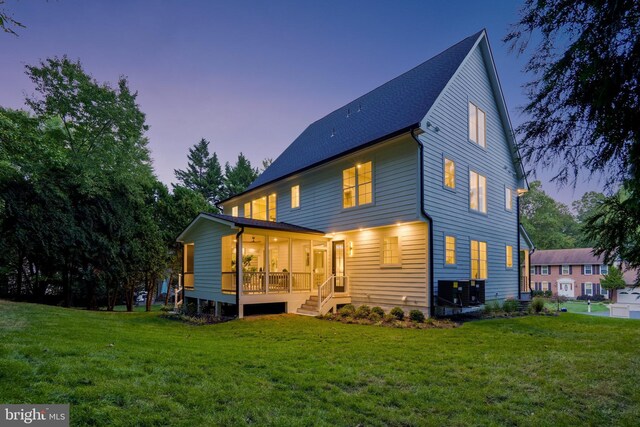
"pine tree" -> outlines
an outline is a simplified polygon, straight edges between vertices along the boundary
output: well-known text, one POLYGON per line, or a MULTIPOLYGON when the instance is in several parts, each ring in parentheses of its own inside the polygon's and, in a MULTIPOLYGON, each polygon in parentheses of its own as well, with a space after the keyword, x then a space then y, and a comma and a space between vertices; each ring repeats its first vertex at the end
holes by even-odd
POLYGON ((222 198, 224 182, 222 174, 222 169, 216 153, 209 154, 209 146, 210 142, 203 138, 189 150, 187 170, 174 170, 176 178, 179 182, 179 186, 183 186, 199 193, 211 204, 214 205, 219 202, 222 198))
POLYGON ((253 168, 249 160, 240 152, 236 163, 232 168, 228 162, 225 165, 224 192, 224 197, 228 198, 245 191, 248 186, 256 179, 259 174, 258 168, 253 168))
POLYGON ((607 290, 611 292, 612 298, 614 292, 619 289, 624 289, 626 286, 626 284, 621 270, 614 266, 609 267, 608 273, 600 280, 600 284, 602 288, 607 290))

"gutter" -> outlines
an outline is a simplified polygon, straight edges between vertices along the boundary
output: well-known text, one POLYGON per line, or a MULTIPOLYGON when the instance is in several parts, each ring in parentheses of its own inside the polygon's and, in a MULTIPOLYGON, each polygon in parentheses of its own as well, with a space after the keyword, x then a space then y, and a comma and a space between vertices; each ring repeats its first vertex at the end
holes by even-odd
POLYGON ((236 235, 236 296, 237 318, 239 318, 240 312, 240 298, 241 280, 243 264, 243 260, 241 248, 241 243, 242 235, 244 232, 244 226, 241 226, 240 229, 236 235))
POLYGON ((418 145, 420 154, 420 162, 419 166, 420 174, 420 210, 423 216, 428 220, 429 228, 429 283, 430 281, 429 290, 429 316, 434 317, 434 272, 433 265, 434 267, 433 244, 433 220, 432 218, 425 209, 424 196, 424 147, 422 143, 414 133, 419 126, 416 127, 412 128, 410 132, 412 137, 418 145))

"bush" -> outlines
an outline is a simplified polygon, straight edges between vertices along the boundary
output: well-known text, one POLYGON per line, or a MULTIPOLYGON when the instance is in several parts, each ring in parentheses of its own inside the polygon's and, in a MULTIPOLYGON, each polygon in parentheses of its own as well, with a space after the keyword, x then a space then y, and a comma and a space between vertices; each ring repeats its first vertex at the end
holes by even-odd
POLYGON ((486 303, 485 304, 484 309, 485 313, 490 314, 494 314, 499 312, 502 311, 502 306, 498 300, 493 300, 486 303))
POLYGON ((375 323, 379 322, 382 318, 382 316, 377 312, 372 310, 368 317, 369 320, 375 323))
POLYGON ((363 319, 368 318, 371 313, 371 308, 367 305, 360 305, 355 311, 354 317, 358 319, 363 319))
POLYGON ((537 297, 532 300, 531 306, 535 313, 540 313, 544 310, 545 304, 545 300, 540 297, 537 297))
POLYGON ((342 317, 349 317, 354 315, 355 311, 355 307, 351 304, 346 304, 338 310, 338 314, 342 317))
POLYGON ((547 298, 553 297, 551 296, 553 295, 551 290, 547 290, 543 292, 543 296, 547 298))
POLYGON ((600 302, 605 300, 606 299, 604 295, 582 295, 575 298, 578 300, 585 301, 590 300, 593 302, 600 302))
POLYGON ((378 306, 374 306, 371 310, 372 313, 377 313, 380 317, 384 317, 385 313, 383 309, 382 308, 378 306))
POLYGON ((520 305, 518 301, 514 299, 506 299, 503 305, 503 310, 507 313, 513 313, 518 311, 520 307, 520 305))
POLYGON ((389 313, 390 314, 385 314, 383 317, 383 323, 389 324, 395 322, 397 319, 393 314, 389 313))
POLYGON ((419 310, 414 309, 409 312, 409 317, 411 321, 418 323, 422 323, 425 321, 425 317, 423 312, 419 310))
POLYGON ((404 311, 399 307, 393 307, 395 308, 391 309, 390 313, 395 319, 399 320, 403 320, 404 318, 404 311))

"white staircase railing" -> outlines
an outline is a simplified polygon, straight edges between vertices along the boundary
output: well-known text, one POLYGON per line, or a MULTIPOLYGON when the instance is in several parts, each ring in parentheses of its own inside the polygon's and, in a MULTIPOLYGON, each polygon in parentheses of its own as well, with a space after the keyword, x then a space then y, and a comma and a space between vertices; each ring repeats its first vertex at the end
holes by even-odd
POLYGON ((332 275, 326 280, 318 287, 318 313, 321 315, 325 314, 329 310, 325 310, 331 301, 334 296, 335 292, 335 284, 338 278, 346 291, 347 276, 340 276, 332 275))

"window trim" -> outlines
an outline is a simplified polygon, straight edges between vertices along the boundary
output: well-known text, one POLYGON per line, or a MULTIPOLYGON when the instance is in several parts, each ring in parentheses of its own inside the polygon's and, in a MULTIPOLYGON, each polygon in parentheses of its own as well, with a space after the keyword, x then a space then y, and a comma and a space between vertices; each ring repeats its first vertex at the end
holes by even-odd
POLYGON ((571 271, 570 265, 561 265, 561 275, 565 276, 569 276, 571 271), (565 271, 565 267, 566 269, 566 274, 565 271))
POLYGON ((375 190, 374 167, 375 165, 373 159, 363 161, 358 161, 347 167, 343 167, 341 175, 341 207, 342 211, 355 209, 358 208, 364 208, 375 205, 375 190), (359 173, 358 175, 359 166, 363 165, 369 163, 371 164, 371 201, 367 203, 361 204, 359 190, 360 190, 359 173), (355 202, 352 206, 344 207, 344 172, 350 169, 355 169, 355 186, 353 187, 354 191, 354 198, 355 202))
POLYGON ((488 245, 487 241, 485 241, 470 239, 469 249, 470 259, 470 277, 475 280, 484 280, 488 279, 488 245), (482 271, 482 267, 481 263, 483 260, 481 256, 482 251, 480 249, 480 245, 484 242, 485 250, 485 257, 484 262, 486 271, 486 275, 485 277, 473 277, 473 242, 478 243, 478 272, 479 276, 481 275, 482 271))
POLYGON ((585 282, 584 285, 585 291, 584 295, 587 296, 593 296, 595 295, 594 290, 595 292, 595 287, 593 282, 585 282))
POLYGON ((442 173, 443 171, 442 185, 445 190, 452 192, 457 192, 457 165, 455 160, 451 157, 443 153, 442 160, 442 173), (448 186, 446 183, 446 172, 447 174, 446 165, 447 161, 453 162, 453 187, 448 186))
POLYGON ((245 201, 243 208, 243 217, 251 219, 252 217, 252 201, 250 200, 246 202, 245 201), (248 206, 248 210, 247 208, 248 206))
POLYGON ((236 217, 238 217, 239 211, 239 207, 236 205, 231 208, 231 216, 236 217))
POLYGON ((267 221, 273 222, 277 222, 277 201, 278 197, 276 192, 273 192, 267 196, 267 221), (271 215, 272 211, 274 215, 273 219, 271 219, 271 215), (272 197, 273 199, 274 206, 271 206, 272 201, 272 197))
POLYGON ((600 275, 607 275, 609 271, 609 266, 604 264, 600 266, 600 275), (603 272, 603 267, 606 271, 607 272, 603 272))
POLYGON ((593 275, 593 265, 591 265, 585 264, 583 268, 584 274, 585 275, 593 275), (589 267, 589 272, 587 272, 587 267, 589 267))
POLYGON ((443 234, 444 260, 444 267, 449 268, 456 268, 458 260, 457 253, 458 239, 456 235, 448 234, 443 234), (453 263, 447 263, 447 238, 449 237, 454 239, 453 245, 454 261, 453 263))
POLYGON ((513 204, 514 206, 513 199, 513 191, 511 187, 505 186, 505 210, 509 212, 513 211, 513 204))
POLYGON ((505 268, 510 270, 514 268, 513 251, 513 245, 505 245, 505 268), (510 257, 511 265, 509 265, 509 264, 509 259, 510 257))
POLYGON ((467 125, 467 138, 469 142, 485 150, 487 149, 487 112, 483 109, 478 106, 478 104, 470 99, 468 99, 467 125), (471 127, 470 119, 471 115, 471 106, 475 107, 476 111, 476 115, 475 119, 476 123, 476 129, 475 131, 476 135, 476 139, 478 139, 479 133, 479 129, 478 110, 484 114, 484 145, 480 144, 479 141, 474 141, 471 137, 470 133, 471 127))
POLYGON ((487 198, 488 192, 487 176, 483 174, 476 170, 469 168, 468 180, 469 184, 468 197, 468 201, 469 211, 475 213, 487 216, 488 208, 488 202, 487 198), (484 211, 477 209, 472 208, 471 201, 471 178, 472 172, 478 176, 476 184, 478 189, 477 201, 479 206, 480 202, 479 189, 479 185, 480 177, 484 177, 484 211))
POLYGON ((540 268, 540 275, 548 275, 550 274, 549 269, 550 271, 549 265, 541 265, 540 268), (546 272, 544 272, 544 269, 546 269, 546 272))
POLYGON ((390 234, 381 236, 380 241, 380 268, 394 268, 398 269, 402 268, 402 253, 401 236, 397 234, 390 234), (396 238, 397 244, 398 263, 385 263, 384 253, 385 249, 385 239, 389 238, 396 238))
POLYGON ((301 204, 300 195, 300 186, 298 183, 297 185, 291 186, 290 192, 291 198, 291 209, 300 209, 301 204), (295 199, 297 203, 294 207, 294 188, 296 196, 295 199))

